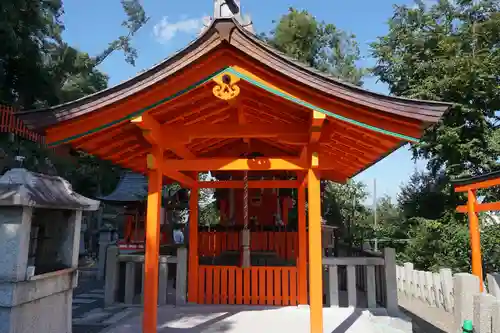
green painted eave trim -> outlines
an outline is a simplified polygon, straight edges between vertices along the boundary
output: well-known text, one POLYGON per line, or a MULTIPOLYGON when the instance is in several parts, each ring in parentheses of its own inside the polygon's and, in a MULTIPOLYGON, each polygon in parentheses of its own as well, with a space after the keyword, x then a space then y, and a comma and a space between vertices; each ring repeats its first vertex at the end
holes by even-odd
POLYGON ((125 121, 129 121, 160 105, 170 101, 187 93, 208 82, 218 75, 225 73, 230 73, 249 83, 284 99, 307 108, 321 113, 344 122, 376 132, 411 142, 417 142, 418 138, 413 137, 390 131, 354 120, 334 113, 316 106, 312 104, 279 91, 244 74, 231 67, 226 67, 176 93, 160 100, 144 108, 134 111, 127 115, 116 120, 82 133, 51 143, 47 146, 52 147, 67 143, 87 135, 93 134, 100 131, 125 121))
POLYGON ((294 97, 286 94, 253 79, 244 74, 241 73, 232 68, 228 68, 226 71, 231 73, 248 82, 273 94, 297 104, 339 120, 373 131, 398 138, 408 141, 413 142, 419 141, 420 139, 409 136, 386 130, 351 119, 334 113, 316 106, 312 104, 294 97))

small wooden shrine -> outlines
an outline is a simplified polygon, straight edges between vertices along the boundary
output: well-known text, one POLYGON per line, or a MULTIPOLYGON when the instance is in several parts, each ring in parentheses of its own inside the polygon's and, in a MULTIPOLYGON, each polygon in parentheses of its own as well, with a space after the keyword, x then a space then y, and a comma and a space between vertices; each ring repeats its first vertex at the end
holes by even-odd
POLYGON ((266 44, 252 32, 251 23, 240 14, 239 1, 216 0, 214 18, 198 38, 181 51, 126 82, 70 103, 42 110, 26 111, 18 115, 29 125, 44 130, 49 146, 69 145, 148 176, 143 333, 157 332, 158 278, 162 187, 165 182, 175 181, 190 189, 189 208, 190 213, 189 234, 188 301, 193 303, 271 305, 310 304, 310 332, 323 332, 321 179, 343 183, 408 142, 417 142, 425 128, 437 122, 450 105, 446 103, 405 99, 377 94, 324 75, 283 55, 266 44), (226 189, 226 193, 219 192, 223 223, 240 225, 231 242, 236 242, 238 261, 234 264, 214 264, 203 261, 199 215, 199 190, 204 188, 226 189), (296 191, 297 222, 296 246, 292 263, 259 265, 252 261, 256 240, 266 239, 267 244, 275 244, 274 232, 263 238, 252 225, 282 222, 288 206, 286 196, 272 194, 273 189, 292 189, 296 191), (200 181, 198 174, 209 171, 219 179, 214 182, 200 181), (227 189, 234 189, 234 208, 231 216, 231 200, 227 189), (261 198, 251 202, 257 190, 262 192, 261 198), (269 208, 254 207, 259 202, 269 208))
MULTIPOLYGON (((131 250, 144 249, 145 240, 146 202, 148 191, 148 180, 144 175, 131 172, 125 172, 121 177, 114 191, 107 195, 96 198, 106 204, 122 208, 124 221, 123 230, 120 230, 123 235, 118 242, 119 248, 124 251, 131 250)), ((176 217, 178 210, 188 209, 188 193, 186 189, 172 190, 165 188, 162 194, 162 203, 160 224, 161 228, 160 239, 160 245, 172 244, 172 228, 174 224, 180 222, 176 217)))

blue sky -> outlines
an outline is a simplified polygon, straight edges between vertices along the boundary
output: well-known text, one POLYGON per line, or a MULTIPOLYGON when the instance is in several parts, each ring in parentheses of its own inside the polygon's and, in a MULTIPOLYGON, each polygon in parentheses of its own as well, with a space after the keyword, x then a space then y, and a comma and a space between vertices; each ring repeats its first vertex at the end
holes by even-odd
MULTIPOLYGON (((147 25, 140 30, 133 42, 139 53, 135 68, 126 63, 122 53, 113 54, 99 68, 110 76, 110 85, 114 85, 123 81, 152 66, 188 44, 191 40, 195 38, 201 27, 203 17, 213 15, 213 0, 172 1, 160 0, 142 0, 143 5, 150 19, 147 25)), ((369 57, 369 43, 386 33, 388 28, 386 22, 393 14, 393 4, 413 4, 413 0, 241 0, 243 13, 251 15, 257 32, 267 32, 274 26, 273 21, 286 13, 289 7, 307 10, 318 19, 335 24, 339 28, 355 34, 363 55, 362 66, 371 66, 375 61, 369 57)), ((64 0, 65 14, 62 18, 66 28, 64 36, 68 43, 94 56, 104 49, 108 43, 125 32, 121 26, 124 16, 119 0, 88 0, 84 1, 64 0)), ((421 160, 415 165, 407 148, 402 148, 355 178, 362 181, 373 187, 373 179, 377 178, 377 196, 386 194, 395 197, 401 184, 407 180, 415 168, 421 169, 426 165, 421 160)), ((366 78, 364 88, 386 94, 388 87, 378 82, 376 78, 366 78)))

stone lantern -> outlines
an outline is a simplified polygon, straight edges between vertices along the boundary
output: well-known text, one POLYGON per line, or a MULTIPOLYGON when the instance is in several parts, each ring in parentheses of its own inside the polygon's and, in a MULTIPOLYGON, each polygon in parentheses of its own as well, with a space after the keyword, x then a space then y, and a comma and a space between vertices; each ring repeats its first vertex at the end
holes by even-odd
POLYGON ((81 196, 73 191, 70 184, 62 178, 29 172, 24 169, 12 169, 0 177, 0 254, 0 329, 0 333, 24 333, 47 332, 72 333, 72 302, 73 290, 77 285, 77 271, 82 211, 96 211, 100 202, 81 196))

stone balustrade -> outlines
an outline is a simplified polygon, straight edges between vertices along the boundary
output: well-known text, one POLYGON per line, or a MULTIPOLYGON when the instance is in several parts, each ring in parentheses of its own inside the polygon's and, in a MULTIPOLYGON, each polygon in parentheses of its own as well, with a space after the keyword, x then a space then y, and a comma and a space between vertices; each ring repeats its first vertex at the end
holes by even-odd
POLYGON ((378 256, 362 257, 358 256, 354 257, 323 257, 323 265, 325 266, 324 281, 324 287, 327 304, 331 306, 344 306, 373 309, 374 308, 385 308, 389 314, 398 313, 398 303, 396 290, 396 272, 395 253, 394 249, 387 248, 378 256))
MULTIPOLYGON (((118 303, 130 304, 141 304, 143 301, 144 287, 144 266, 145 254, 120 254, 119 250, 117 246, 112 245, 108 247, 106 255, 105 288, 105 305, 108 306, 118 303)), ((159 260, 159 274, 158 305, 172 304, 181 305, 186 303, 187 285, 187 248, 177 248, 176 255, 160 255, 159 260), (169 274, 169 270, 173 270, 176 274, 169 274)))
POLYGON ((473 320, 474 333, 500 333, 500 274, 487 274, 486 285, 481 293, 479 280, 476 276, 466 273, 458 273, 453 275, 451 269, 442 269, 437 272, 415 270, 412 263, 405 263, 404 266, 397 266, 397 286, 399 302, 402 307, 445 332, 462 332, 461 326, 464 320, 473 320))

